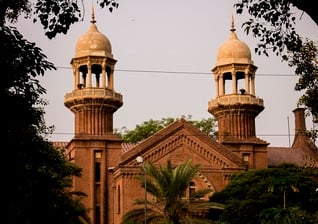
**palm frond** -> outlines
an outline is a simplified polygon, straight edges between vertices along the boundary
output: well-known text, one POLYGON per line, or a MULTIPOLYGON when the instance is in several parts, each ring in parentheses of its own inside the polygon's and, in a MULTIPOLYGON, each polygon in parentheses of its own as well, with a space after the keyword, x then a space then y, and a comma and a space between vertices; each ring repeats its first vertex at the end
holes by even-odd
POLYGON ((131 210, 124 214, 122 221, 123 224, 134 223, 143 223, 143 222, 145 218, 145 212, 144 208, 138 208, 131 210))
MULTIPOLYGON (((192 223, 189 215, 193 209, 198 209, 205 212, 211 208, 218 209, 223 209, 222 205, 210 202, 210 203, 194 200, 203 197, 207 194, 212 192, 212 189, 201 189, 196 191, 191 194, 191 198, 186 200, 183 199, 184 195, 190 184, 197 175, 201 165, 191 165, 192 160, 187 160, 185 163, 174 166, 168 159, 166 166, 162 166, 156 167, 152 162, 146 162, 144 165, 145 176, 139 175, 138 178, 142 187, 146 187, 146 191, 153 196, 154 200, 147 201, 147 221, 154 220, 153 223, 162 223, 163 219, 166 222, 178 223, 182 220, 186 221, 186 223, 192 223)), ((145 211, 143 207, 129 212, 125 216, 125 220, 135 221, 142 220, 145 211)), ((145 203, 144 199, 137 199, 134 204, 141 206, 145 203)))
POLYGON ((209 188, 204 188, 206 189, 201 189, 197 190, 193 193, 192 194, 190 200, 190 201, 198 199, 203 197, 209 193, 213 192, 213 190, 209 188))

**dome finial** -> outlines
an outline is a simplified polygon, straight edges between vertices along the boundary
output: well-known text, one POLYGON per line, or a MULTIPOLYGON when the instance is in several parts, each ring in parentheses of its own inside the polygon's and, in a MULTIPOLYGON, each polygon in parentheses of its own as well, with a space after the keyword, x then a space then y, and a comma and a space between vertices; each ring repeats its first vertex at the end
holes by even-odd
POLYGON ((236 28, 235 30, 234 21, 234 17, 232 13, 232 18, 231 27, 230 31, 233 32, 235 32, 236 28))
POLYGON ((92 2, 92 10, 91 19, 91 23, 94 24, 96 23, 94 12, 94 6, 92 2))

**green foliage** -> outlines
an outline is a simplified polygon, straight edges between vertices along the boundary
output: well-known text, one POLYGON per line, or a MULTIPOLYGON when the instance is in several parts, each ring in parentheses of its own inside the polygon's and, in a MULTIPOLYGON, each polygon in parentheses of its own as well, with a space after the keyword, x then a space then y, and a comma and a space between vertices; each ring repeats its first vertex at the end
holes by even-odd
POLYGON ((1 1, 0 14, 0 26, 3 26, 7 20, 12 23, 17 21, 18 17, 22 14, 28 15, 30 14, 32 10, 31 3, 29 0, 12 0, 10 1, 1 1))
POLYGON ((216 122, 215 118, 209 117, 211 118, 204 119, 197 121, 189 119, 190 123, 191 123, 203 132, 205 133, 212 138, 216 139, 218 134, 217 130, 216 129, 216 122))
MULTIPOLYGON (((129 130, 125 127, 123 127, 119 129, 115 129, 114 132, 123 139, 124 142, 136 143, 141 141, 151 136, 162 129, 166 127, 177 120, 178 119, 174 118, 169 117, 167 118, 163 118, 160 120, 155 120, 151 119, 148 121, 146 121, 141 124, 136 126, 134 130, 129 130)), ((215 138, 216 138, 217 134, 216 129, 216 119, 212 118, 203 119, 199 121, 192 120, 192 116, 188 115, 188 116, 184 118, 210 137, 215 138)))
POLYGON ((299 36, 295 30, 295 23, 296 19, 294 15, 291 11, 292 6, 290 1, 280 0, 281 1, 270 0, 272 1, 262 0, 240 0, 234 5, 236 8, 236 12, 239 14, 243 13, 243 11, 246 7, 248 13, 252 16, 249 20, 242 24, 245 29, 245 31, 248 35, 251 32, 255 37, 260 39, 259 43, 255 49, 255 52, 259 54, 264 54, 268 56, 268 50, 270 49, 278 55, 283 52, 289 50, 300 49, 302 42, 299 36))
POLYGON ((297 91, 303 91, 303 93, 299 100, 299 105, 307 105, 310 112, 314 117, 318 117, 318 105, 317 107, 318 93, 317 87, 318 85, 318 50, 317 45, 313 41, 307 40, 303 45, 298 52, 290 55, 291 60, 290 61, 290 66, 297 66, 295 72, 299 77, 298 83, 296 84, 295 89, 297 91))
POLYGON ((231 177, 229 185, 222 192, 217 192, 210 198, 215 202, 224 203, 225 207, 219 221, 232 224, 239 223, 275 223, 275 221, 280 220, 280 223, 288 223, 288 220, 292 219, 296 222, 289 222, 292 223, 315 223, 317 216, 315 208, 318 206, 318 194, 316 190, 318 186, 317 177, 317 173, 315 170, 302 168, 289 164, 283 164, 275 168, 269 168, 261 170, 254 170, 236 174, 231 177), (285 194, 286 197, 285 204, 283 203, 285 194), (307 222, 300 222, 305 220, 307 222))
MULTIPOLYGON (((39 21, 42 26, 46 36, 50 39, 54 38, 58 34, 66 34, 70 28, 72 24, 76 23, 82 19, 85 12, 84 2, 75 0, 62 1, 58 0, 38 0, 34 1, 26 0, 12 0, 8 1, 1 1, 0 14, 1 19, 0 24, 1 26, 5 24, 6 20, 12 23, 16 22, 21 15, 25 15, 26 18, 31 18, 33 14, 33 22, 35 23, 39 21)), ((118 0, 99 0, 95 2, 97 2, 101 8, 106 8, 111 12, 119 7, 118 0)))
POLYGON ((175 120, 172 118, 164 118, 161 120, 155 120, 151 119, 148 121, 146 121, 141 124, 136 126, 134 130, 129 130, 125 127, 122 127, 120 130, 116 129, 114 131, 117 135, 121 136, 124 142, 136 143, 149 137, 158 131, 162 129, 172 123, 175 120))
MULTIPOLYGON (((56 35, 61 33, 66 34, 68 31, 71 25, 79 21, 81 17, 85 12, 84 5, 83 7, 83 2, 75 0, 63 1, 58 1, 38 0, 35 5, 35 9, 34 13, 36 16, 33 21, 37 23, 37 18, 38 17, 42 25, 44 30, 47 37, 51 39, 55 37, 56 35)), ((119 6, 117 0, 102 0, 98 2, 101 8, 107 8, 111 12, 119 6)))
POLYGON ((306 212, 297 207, 291 207, 289 208, 274 208, 264 209, 260 214, 260 224, 275 224, 279 223, 284 224, 298 224, 311 223, 315 223, 310 221, 309 222, 306 212))
POLYGON ((54 148, 44 137, 50 129, 45 126, 43 107, 47 104, 40 96, 46 92, 40 84, 36 77, 44 75, 46 70, 55 69, 52 63, 48 62, 40 49, 33 43, 28 42, 14 27, 0 26, 0 50, 1 54, 0 65, 4 71, 0 85, 0 92, 1 100, 7 104, 2 114, 4 118, 1 127, 2 144, 6 147, 2 153, 3 158, 10 159, 6 166, 1 169, 5 171, 2 177, 5 182, 2 187, 5 193, 1 200, 4 205, 2 219, 4 223, 43 223, 43 216, 46 220, 45 223, 81 223, 88 219, 85 209, 80 201, 82 194, 70 191, 72 176, 80 176, 80 169, 66 159, 63 151, 54 148), (76 193, 80 197, 74 197, 76 193))
MULTIPOLYGON (((211 192, 211 189, 203 189, 196 192, 189 198, 185 200, 184 195, 191 182, 199 171, 200 166, 198 165, 191 166, 191 160, 187 160, 184 164, 180 164, 174 167, 169 160, 166 166, 157 167, 148 161, 144 166, 147 175, 146 181, 144 176, 144 175, 137 176, 143 188, 146 182, 146 191, 153 196, 154 200, 147 200, 148 223, 172 223, 176 224, 181 223, 202 223, 200 219, 198 218, 191 217, 189 212, 193 211, 197 208, 216 208, 220 209, 223 207, 219 204, 211 203, 200 203, 195 200, 211 192)), ((141 223, 144 218, 144 208, 140 207, 127 212, 124 216, 123 223, 141 223)), ((139 199, 135 201, 135 205, 144 205, 144 199, 139 199)))

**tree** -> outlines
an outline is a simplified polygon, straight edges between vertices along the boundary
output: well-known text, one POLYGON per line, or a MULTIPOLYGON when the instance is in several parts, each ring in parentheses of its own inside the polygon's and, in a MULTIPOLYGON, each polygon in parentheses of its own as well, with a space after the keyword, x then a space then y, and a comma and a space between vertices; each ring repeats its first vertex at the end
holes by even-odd
MULTIPOLYGON (((0 96, 3 103, 2 120, 0 131, 2 139, 2 157, 4 161, 2 167, 2 186, 3 194, 2 201, 3 207, 2 223, 30 223, 34 224, 41 223, 51 224, 56 223, 66 224, 71 223, 85 223, 89 222, 86 209, 81 202, 81 198, 85 196, 82 192, 72 192, 72 177, 81 175, 81 169, 68 160, 62 150, 54 147, 46 138, 55 127, 47 127, 44 120, 44 108, 48 103, 41 97, 46 91, 39 82, 38 77, 44 75, 46 71, 55 69, 54 65, 48 61, 40 48, 25 39, 13 25, 23 13, 30 18, 32 13, 38 16, 49 38, 53 37, 59 33, 66 33, 70 24, 76 22, 79 11, 75 1, 38 1, 33 5, 34 1, 20 0, 2 1, 0 7, 0 65, 2 72, 0 87, 0 96)), ((113 0, 100 2, 105 5, 113 5, 113 0)))
POLYGON ((225 206, 220 218, 220 221, 233 224, 238 223, 276 223, 311 223, 315 223, 318 219, 316 208, 318 205, 318 194, 316 190, 318 186, 317 177, 317 171, 311 168, 301 168, 291 164, 281 164, 280 166, 272 168, 268 168, 260 170, 252 170, 236 174, 232 176, 228 185, 224 190, 214 193, 210 200, 224 204, 225 206), (291 218, 294 222, 288 222, 291 218))
POLYGON ((240 0, 234 5, 238 14, 242 13, 245 8, 252 18, 242 24, 247 34, 252 33, 254 37, 259 39, 255 52, 259 54, 263 54, 269 56, 269 50, 281 56, 283 60, 288 62, 291 67, 295 67, 295 74, 300 77, 295 86, 295 91, 304 91, 297 104, 302 105, 308 108, 308 114, 312 115, 314 119, 318 121, 318 104, 317 106, 318 92, 317 85, 318 79, 317 42, 314 40, 308 40, 295 31, 296 18, 294 12, 292 11, 295 7, 304 12, 318 25, 318 18, 314 2, 309 1, 289 0, 240 0))
POLYGON ((264 209, 261 213, 259 217, 260 221, 261 224, 276 224, 278 223, 283 224, 300 224, 311 223, 315 223, 318 221, 315 219, 309 220, 308 221, 306 212, 305 212, 298 207, 290 207, 285 209, 281 208, 274 208, 264 209))
MULTIPOLYGON (((303 93, 299 99, 298 104, 308 106, 310 112, 313 116, 314 122, 318 124, 318 108, 317 104, 318 96, 318 92, 317 88, 318 84, 318 77, 317 79, 318 71, 318 50, 317 45, 315 45, 313 41, 307 40, 303 45, 298 52, 294 52, 290 57, 289 64, 296 67, 295 73, 299 76, 299 79, 295 86, 295 90, 299 91, 303 91, 303 93)), ((312 131, 308 133, 310 137, 314 140, 317 138, 317 134, 318 130, 313 129, 312 131)))
MULTIPOLYGON (((85 13, 85 9, 82 1, 70 0, 66 1, 52 0, 54 1, 46 0, 39 0, 35 1, 25 0, 13 0, 11 1, 4 1, 1 3, 0 14, 1 22, 0 20, 0 25, 3 26, 7 21, 11 23, 16 22, 21 15, 24 14, 26 18, 31 18, 33 14, 33 23, 40 22, 42 26, 46 36, 50 39, 54 38, 58 34, 66 34, 68 31, 71 25, 79 21, 84 13, 85 13)), ((97 2, 101 8, 107 9, 111 12, 119 7, 119 4, 117 0, 101 0, 97 2)))
POLYGON ((2 219, 5 223, 43 223, 45 216, 45 223, 80 223, 80 219, 88 221, 85 209, 78 198, 74 198, 75 192, 70 191, 72 176, 80 176, 80 169, 66 159, 63 152, 55 148, 45 139, 45 135, 50 133, 50 127, 46 127, 43 118, 44 112, 43 107, 46 103, 40 96, 46 91, 39 83, 35 76, 43 75, 45 70, 55 68, 52 64, 46 61, 44 56, 39 48, 24 39, 14 27, 2 26, 0 34, 0 51, 2 55, 0 59, 0 65, 4 72, 0 86, 0 94, 2 102, 6 102, 6 106, 2 113, 4 118, 0 128, 3 146, 2 155, 5 160, 9 160, 2 168, 4 181, 2 187, 4 193, 2 199, 3 206, 4 204, 2 219))
MULTIPOLYGON (((189 199, 185 199, 185 193, 191 182, 199 172, 200 166, 198 165, 191 166, 191 160, 187 160, 184 164, 180 164, 174 167, 169 160, 167 162, 167 166, 161 166, 158 168, 150 162, 147 162, 144 166, 148 177, 145 179, 143 175, 137 176, 143 188, 146 182, 146 191, 156 199, 147 201, 148 223, 171 223, 175 224, 184 223, 197 223, 195 217, 191 217, 191 211, 195 211, 196 208, 215 208, 222 209, 221 204, 211 203, 198 203, 197 199, 202 197, 211 191, 211 189, 202 189, 191 194, 189 199)), ((124 216, 123 223, 142 223, 144 216, 144 208, 140 207, 127 212, 124 216)), ((136 205, 144 205, 144 199, 136 199, 136 205)))
MULTIPOLYGON (((167 118, 163 118, 160 120, 155 120, 151 119, 148 121, 143 122, 142 124, 136 125, 135 129, 131 130, 129 130, 125 127, 123 127, 119 129, 115 129, 114 132, 123 139, 124 142, 136 143, 149 137, 157 132, 162 129, 166 127, 177 120, 178 119, 169 117, 167 118)), ((188 115, 187 117, 183 116, 184 118, 209 136, 213 138, 216 138, 217 134, 216 127, 216 121, 214 118, 210 118, 199 120, 201 121, 192 120, 192 116, 188 115)))

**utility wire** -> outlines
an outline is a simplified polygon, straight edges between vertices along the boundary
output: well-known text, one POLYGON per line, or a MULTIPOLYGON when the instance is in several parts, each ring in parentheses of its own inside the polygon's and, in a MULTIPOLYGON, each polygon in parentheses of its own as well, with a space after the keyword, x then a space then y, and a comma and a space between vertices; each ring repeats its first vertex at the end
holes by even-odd
MULTIPOLYGON (((175 74, 194 75, 210 75, 213 73, 203 72, 193 72, 179 71, 175 71, 155 70, 141 70, 123 69, 116 69, 114 70, 120 72, 139 73, 150 73, 169 74, 175 74)), ((259 134, 256 136, 263 137, 261 136, 266 137, 264 136, 271 137, 283 137, 290 136, 287 134, 259 134)), ((296 75, 288 74, 257 74, 257 76, 276 76, 289 77, 293 77, 296 75)), ((74 133, 60 133, 54 132, 56 133, 52 133, 52 135, 74 135, 74 133)), ((71 70, 73 68, 69 67, 67 67, 59 66, 55 68, 62 69, 67 69, 71 70)))
MULTIPOLYGON (((293 136, 295 135, 281 134, 257 134, 257 137, 280 137, 293 136)), ((68 132, 55 132, 53 133, 49 134, 51 135, 74 135, 74 133, 68 132)), ((200 135, 193 135, 187 134, 187 136, 202 136, 200 135)), ((159 135, 162 136, 166 136, 164 135, 159 135)), ((169 136, 173 136, 171 135, 166 135, 169 136)))
MULTIPOLYGON (((116 69, 114 70, 119 72, 138 73, 150 73, 169 74, 175 74, 194 75, 210 75, 213 73, 205 72, 196 72, 178 71, 174 71, 156 70, 142 70, 124 69, 116 69)), ((297 75, 291 74, 257 74, 257 76, 275 76, 290 77, 294 77, 297 75)), ((67 69, 71 70, 73 68, 69 67, 67 67, 59 66, 55 68, 62 69, 67 69)))

